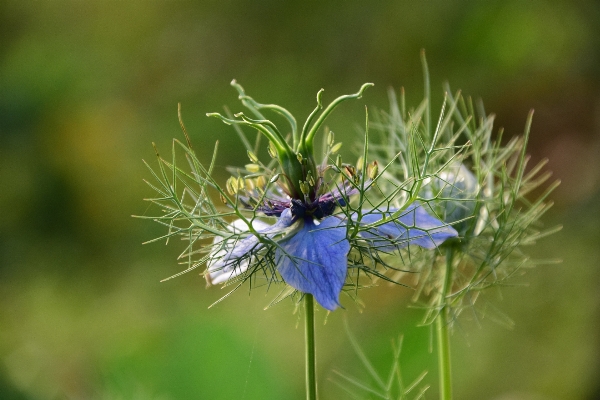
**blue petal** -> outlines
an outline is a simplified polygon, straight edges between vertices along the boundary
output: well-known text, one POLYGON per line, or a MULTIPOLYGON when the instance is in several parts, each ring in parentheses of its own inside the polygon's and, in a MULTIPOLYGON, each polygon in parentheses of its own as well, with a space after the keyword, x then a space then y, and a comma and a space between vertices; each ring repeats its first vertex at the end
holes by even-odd
MULTIPOLYGON (((434 249, 443 243, 447 239, 458 236, 457 230, 445 224, 427 213, 423 206, 417 203, 413 203, 400 215, 398 219, 378 226, 368 231, 361 232, 361 236, 372 240, 377 248, 384 251, 392 251, 396 248, 400 248, 405 247, 410 244, 414 244, 427 249, 434 249)), ((361 223, 366 224, 370 224, 378 221, 382 219, 384 214, 387 218, 398 209, 390 209, 384 212, 373 210, 362 217, 361 223)))
MULTIPOLYGON (((256 252, 263 247, 257 236, 251 234, 242 239, 236 236, 229 239, 225 239, 225 243, 219 244, 223 239, 219 237, 215 238, 214 245, 215 247, 207 264, 208 275, 207 276, 209 283, 215 284, 222 283, 241 274, 247 270, 249 265, 250 259, 249 255, 252 251, 256 252)), ((281 232, 289 227, 292 223, 292 216, 290 210, 286 208, 278 220, 274 225, 269 225, 259 220, 254 220, 252 224, 255 230, 266 237, 269 237, 281 232)), ((235 220, 228 229, 236 234, 240 234, 245 231, 248 231, 248 226, 241 220, 235 220)))
POLYGON ((346 238, 346 229, 337 218, 330 217, 322 220, 318 226, 311 220, 304 221, 304 225, 297 233, 284 241, 280 242, 281 249, 277 249, 276 256, 279 265, 278 270, 287 284, 302 292, 312 294, 320 305, 326 309, 332 311, 339 306, 339 295, 346 279, 347 269, 347 255, 350 249, 350 245, 346 238))

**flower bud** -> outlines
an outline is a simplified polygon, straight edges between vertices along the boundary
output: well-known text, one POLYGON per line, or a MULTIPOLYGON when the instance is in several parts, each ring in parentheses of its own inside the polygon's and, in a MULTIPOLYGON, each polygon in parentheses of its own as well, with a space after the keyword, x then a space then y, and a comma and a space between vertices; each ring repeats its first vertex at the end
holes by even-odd
POLYGON ((252 151, 248 150, 247 153, 249 158, 252 163, 258 163, 258 158, 252 151))
POLYGON ((364 160, 365 159, 361 156, 360 156, 357 161, 357 165, 356 169, 359 171, 362 171, 364 160))
POLYGON ((246 170, 252 173, 256 173, 260 171, 260 166, 257 164, 251 163, 253 164, 246 164, 245 166, 246 170))
POLYGON ((245 179, 241 176, 237 178, 237 186, 238 190, 243 190, 245 187, 245 179))
POLYGON ((308 183, 304 181, 299 181, 301 191, 304 195, 308 195, 310 189, 308 183))
POLYGON ((273 143, 271 142, 269 142, 268 153, 272 158, 276 158, 277 156, 277 151, 273 143))
POLYGON ((307 180, 308 184, 313 187, 315 186, 315 181, 312 175, 308 175, 307 180))
POLYGON ((369 165, 368 172, 369 170, 369 178, 374 181, 378 174, 378 165, 377 161, 373 161, 373 163, 369 165))
MULTIPOLYGON (((442 197, 450 200, 445 201, 445 221, 450 223, 472 217, 475 209, 477 194, 479 190, 477 179, 463 164, 458 163, 451 165, 444 171, 433 182, 434 190, 440 193, 440 197, 442 197)), ((466 220, 452 226, 462 234, 476 221, 466 220)))
POLYGON ((237 180, 235 177, 231 176, 231 177, 227 179, 226 184, 226 188, 227 192, 231 195, 235 195, 233 194, 237 193, 237 180))
POLYGON ((332 147, 330 152, 333 154, 337 153, 340 149, 342 147, 342 143, 341 142, 336 144, 332 147))
POLYGON ((354 166, 350 165, 346 165, 344 166, 349 175, 352 177, 356 176, 356 168, 354 166))
POLYGON ((267 182, 266 183, 266 178, 262 175, 256 179, 256 186, 260 188, 264 188, 265 187, 267 182))
POLYGON ((280 176, 280 174, 278 174, 274 175, 270 180, 270 183, 274 183, 277 182, 280 176))
POLYGON ((333 131, 329 131, 327 141, 329 147, 332 147, 334 144, 334 133, 333 131))

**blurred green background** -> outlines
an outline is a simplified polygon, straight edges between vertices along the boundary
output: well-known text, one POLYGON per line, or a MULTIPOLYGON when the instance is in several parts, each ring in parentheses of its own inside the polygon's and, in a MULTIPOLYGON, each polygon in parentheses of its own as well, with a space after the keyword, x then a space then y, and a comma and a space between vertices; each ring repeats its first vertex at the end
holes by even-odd
MULTIPOLYGON (((364 117, 364 106, 387 108, 386 87, 405 87, 412 105, 423 96, 419 49, 426 48, 437 104, 441 104, 443 80, 482 100, 509 134, 521 134, 528 109, 536 109, 530 145, 533 160, 550 157, 549 167, 563 183, 554 196, 556 206, 546 218, 546 225, 563 224, 565 229, 529 250, 535 257, 563 259, 561 264, 537 268, 515 281, 530 286, 506 288, 488 304, 510 315, 516 325, 511 331, 486 318, 478 325, 465 315, 452 337, 456 399, 600 399, 600 239, 600 3, 594 0, 532 1, 395 1, 367 2, 197 1, 4 1, 0 2, 0 366, 0 399, 303 399, 303 326, 290 301, 263 311, 276 292, 242 290, 210 311, 206 307, 225 293, 217 288, 205 289, 205 281, 195 272, 160 285, 159 280, 181 270, 174 260, 183 245, 140 244, 163 233, 159 225, 129 217, 148 212, 142 199, 153 194, 141 179, 150 177, 141 160, 155 163, 151 142, 167 153, 173 137, 182 138, 177 119, 177 103, 181 101, 184 119, 201 158, 208 159, 217 138, 222 146, 217 166, 239 165, 246 157, 232 129, 204 114, 228 106, 234 111, 242 110, 229 80, 236 78, 256 100, 284 105, 302 120, 314 107, 315 92, 324 87, 326 102, 339 94, 354 93, 364 81, 376 83, 360 101, 346 104, 327 122, 340 139, 351 140, 364 117)), ((384 285, 360 293, 366 307, 361 314, 346 298, 346 308, 328 316, 318 312, 319 385, 322 399, 345 398, 331 379, 334 368, 369 380, 343 331, 344 318, 382 374, 391 364, 391 340, 401 333, 405 335, 402 363, 407 381, 428 369, 429 399, 437 398, 435 357, 428 353, 429 330, 415 327, 422 311, 406 307, 411 290, 384 285)))

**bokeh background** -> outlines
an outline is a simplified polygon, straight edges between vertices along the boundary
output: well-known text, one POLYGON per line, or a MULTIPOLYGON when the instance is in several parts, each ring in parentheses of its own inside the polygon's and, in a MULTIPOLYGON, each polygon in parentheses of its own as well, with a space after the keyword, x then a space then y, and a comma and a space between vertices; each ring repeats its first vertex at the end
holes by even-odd
MULTIPOLYGON (((426 48, 437 105, 441 103, 443 80, 482 100, 509 134, 521 134, 528 109, 536 108, 530 147, 533 160, 550 159, 549 167, 563 183, 553 196, 556 205, 544 221, 548 226, 563 224, 565 229, 529 250, 534 257, 564 260, 561 264, 538 267, 515 281, 529 285, 506 288, 489 302, 514 320, 514 329, 486 318, 478 325, 465 316, 452 336, 456 399, 600 399, 600 3, 594 0, 380 1, 283 2, 279 1, 3 1, 0 7, 0 399, 303 399, 303 326, 290 301, 264 311, 275 293, 257 289, 250 295, 243 289, 210 311, 206 307, 225 293, 217 288, 205 289, 205 282, 196 272, 161 284, 159 280, 181 270, 174 259, 182 248, 180 243, 140 245, 164 232, 158 224, 131 218, 149 212, 143 198, 153 194, 141 179, 150 177, 141 160, 155 163, 151 142, 167 153, 173 137, 182 138, 177 119, 177 103, 181 103, 185 122, 201 158, 208 159, 215 141, 220 140, 219 168, 247 159, 232 130, 204 113, 223 109, 242 110, 229 83, 235 77, 258 101, 280 103, 302 119, 313 109, 316 90, 326 88, 325 99, 355 91, 365 81, 376 83, 361 101, 344 104, 328 123, 340 139, 352 140, 364 117, 364 106, 387 108, 386 87, 405 87, 412 105, 423 96, 419 51, 426 48)), ((343 330, 344 318, 381 374, 392 364, 391 340, 404 333, 402 365, 406 381, 427 370, 428 398, 437 398, 436 360, 429 352, 429 328, 417 327, 422 310, 407 307, 410 290, 383 285, 360 294, 366 306, 362 313, 346 298, 346 310, 318 314, 319 388, 323 399, 346 398, 331 380, 336 369, 369 381, 343 330)))

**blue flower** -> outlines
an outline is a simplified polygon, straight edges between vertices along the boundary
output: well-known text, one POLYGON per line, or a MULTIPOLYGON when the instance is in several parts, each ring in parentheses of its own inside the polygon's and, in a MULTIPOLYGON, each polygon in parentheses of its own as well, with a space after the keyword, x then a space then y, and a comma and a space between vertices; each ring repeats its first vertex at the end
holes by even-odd
MULTIPOLYGON (((322 90, 317 94, 317 107, 308 117, 301 131, 291 113, 279 106, 259 104, 246 95, 242 87, 234 81, 232 85, 239 91, 241 101, 258 119, 249 118, 242 113, 235 114, 236 119, 228 118, 216 113, 207 114, 227 123, 250 127, 257 130, 269 140, 269 154, 278 161, 279 167, 275 170, 258 162, 258 158, 248 147, 249 157, 253 163, 246 176, 231 177, 227 189, 235 198, 225 198, 224 191, 220 192, 221 198, 241 216, 240 207, 252 212, 252 218, 236 220, 229 227, 230 235, 216 234, 208 259, 206 276, 209 283, 223 283, 238 277, 243 281, 260 269, 269 274, 278 274, 289 285, 300 292, 312 294, 320 305, 330 311, 340 306, 339 297, 346 281, 349 261, 353 247, 359 252, 365 251, 375 255, 374 264, 381 263, 378 252, 389 253, 410 244, 433 250, 447 239, 459 235, 453 228, 433 217, 418 203, 409 204, 405 209, 365 210, 358 214, 347 208, 350 196, 360 193, 362 198, 377 176, 377 163, 367 165, 366 159, 356 167, 342 163, 339 155, 334 166, 329 161, 341 144, 334 145, 334 133, 328 134, 324 160, 320 163, 315 160, 314 139, 327 116, 343 101, 360 98, 364 90, 373 84, 364 84, 357 93, 338 97, 324 109, 321 102, 322 90), (274 123, 266 119, 260 109, 271 110, 286 118, 290 124, 292 141, 288 141, 274 123), (257 215, 279 218, 275 224, 269 225, 255 219, 257 215), (343 213, 334 214, 337 208, 343 208, 343 213), (244 183, 246 177, 251 184, 247 187, 244 183), (262 183, 251 181, 262 177, 262 183)), ((368 141, 368 129, 365 135, 365 147, 368 141)))
MULTIPOLYGON (((351 247, 347 232, 348 221, 342 216, 332 215, 333 211, 320 220, 311 215, 294 212, 294 203, 290 201, 290 207, 283 209, 276 224, 268 226, 262 222, 256 221, 253 225, 258 234, 271 239, 280 236, 276 241, 275 258, 277 270, 285 282, 300 292, 312 294, 320 305, 331 312, 340 305, 339 296, 346 280, 348 265, 348 257, 351 247)), ((384 218, 390 218, 398 209, 390 209, 384 212, 376 210, 369 211, 362 216, 360 223, 367 227, 374 226, 359 233, 374 251, 390 252, 409 245, 415 245, 428 249, 434 249, 446 240, 457 236, 457 231, 428 214, 421 204, 412 204, 396 219, 377 225, 384 218)), ((248 255, 261 249, 265 246, 256 235, 251 234, 242 239, 231 239, 213 253, 213 260, 208 267, 208 279, 213 283, 222 283, 247 271, 250 259, 248 255)), ((235 222, 232 229, 239 228, 241 222, 235 222)))

